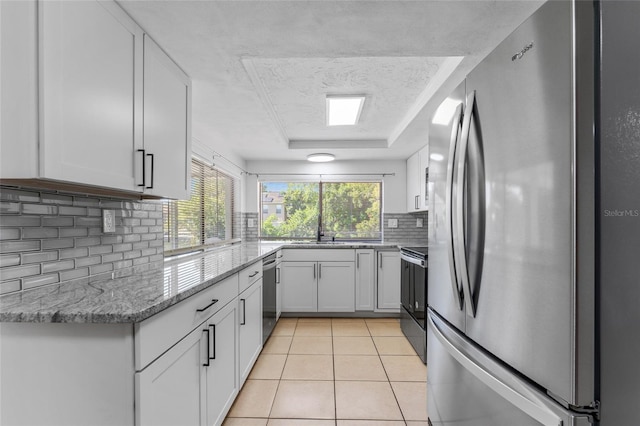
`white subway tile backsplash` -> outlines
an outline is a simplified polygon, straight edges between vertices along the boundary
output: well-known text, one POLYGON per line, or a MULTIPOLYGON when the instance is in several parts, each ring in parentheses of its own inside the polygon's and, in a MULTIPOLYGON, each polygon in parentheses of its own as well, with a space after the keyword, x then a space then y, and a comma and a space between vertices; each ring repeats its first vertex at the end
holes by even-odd
POLYGON ((2 294, 19 291, 21 290, 21 284, 20 280, 11 280, 9 281, 4 281, 0 282, 0 294, 2 294))
MULTIPOLYGON (((20 255, 16 254, 9 254, 7 255, 0 255, 0 268, 4 267, 15 266, 20 265, 21 261, 20 255)), ((3 278, 1 277, 0 277, 1 280, 3 278)))
POLYGON ((19 240, 21 235, 20 230, 19 228, 0 228, 0 240, 19 240))
POLYGON ((3 267, 1 279, 4 280, 10 280, 29 276, 38 275, 41 273, 41 266, 39 265, 18 266, 12 267, 3 267))
POLYGON ((89 254, 89 249, 85 247, 86 248, 77 248, 65 249, 59 250, 60 255, 60 259, 78 258, 88 256, 89 254))
POLYGON ((47 227, 45 228, 26 228, 23 230, 22 237, 25 239, 42 239, 55 238, 59 237, 59 230, 56 228, 47 227))
POLYGON ((40 263, 57 260, 59 259, 59 251, 41 251, 43 252, 29 253, 24 253, 20 255, 22 264, 40 263))
POLYGON ((7 253, 13 253, 29 251, 39 251, 41 248, 41 241, 0 241, 0 254, 7 253))
POLYGON ((70 270, 75 268, 74 260, 71 259, 67 260, 62 260, 54 262, 46 263, 42 263, 42 274, 53 272, 57 272, 65 270, 70 270))
POLYGON ((22 278, 22 289, 27 289, 41 286, 46 285, 57 283, 61 280, 58 273, 52 273, 52 274, 33 276, 35 277, 22 278))
POLYGON ((58 207, 54 205, 32 204, 22 204, 22 214, 47 215, 54 215, 58 214, 58 207))
POLYGON ((70 238, 66 238, 64 239, 50 239, 42 240, 42 249, 53 249, 70 248, 74 247, 74 239, 70 238))
POLYGON ((109 272, 124 275, 129 268, 147 270, 152 266, 159 269, 163 258, 162 223, 162 203, 89 197, 76 194, 66 194, 53 191, 42 192, 13 187, 0 186, 0 294, 4 294, 109 272), (102 211, 105 207, 116 211, 116 233, 105 235, 102 231, 102 211))
MULTIPOLYGON (((23 228, 28 227, 37 227, 41 226, 41 219, 39 216, 14 216, 2 215, 0 218, 0 227, 4 227, 15 226, 23 228)), ((42 226, 46 226, 43 222, 42 226)))

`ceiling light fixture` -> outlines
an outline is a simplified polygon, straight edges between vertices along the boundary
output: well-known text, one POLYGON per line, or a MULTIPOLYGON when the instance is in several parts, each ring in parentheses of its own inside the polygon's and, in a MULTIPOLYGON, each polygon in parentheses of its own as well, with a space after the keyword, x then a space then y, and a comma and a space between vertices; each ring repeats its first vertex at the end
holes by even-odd
POLYGON ((358 123, 363 106, 365 96, 361 95, 326 95, 326 114, 327 126, 350 125, 354 125, 358 123))
POLYGON ((329 162, 335 160, 335 156, 333 154, 327 153, 314 153, 316 154, 311 154, 307 156, 307 160, 311 162, 329 162))

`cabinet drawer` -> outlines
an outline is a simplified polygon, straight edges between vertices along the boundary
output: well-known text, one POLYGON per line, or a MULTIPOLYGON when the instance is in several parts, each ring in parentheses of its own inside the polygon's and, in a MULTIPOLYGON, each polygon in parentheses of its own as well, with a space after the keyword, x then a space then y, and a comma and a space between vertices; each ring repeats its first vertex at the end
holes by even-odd
POLYGON ((146 320, 135 324, 135 370, 139 371, 179 341, 197 326, 238 296, 238 274, 234 275, 190 297, 146 320), (218 299, 216 303, 212 304, 213 299, 218 299))
POLYGON ((239 279, 239 292, 242 292, 259 279, 262 278, 263 273, 263 269, 262 260, 261 260, 249 266, 244 269, 238 273, 239 279))
POLYGON ((355 261, 355 249, 340 248, 336 249, 283 249, 283 260, 288 261, 355 261))

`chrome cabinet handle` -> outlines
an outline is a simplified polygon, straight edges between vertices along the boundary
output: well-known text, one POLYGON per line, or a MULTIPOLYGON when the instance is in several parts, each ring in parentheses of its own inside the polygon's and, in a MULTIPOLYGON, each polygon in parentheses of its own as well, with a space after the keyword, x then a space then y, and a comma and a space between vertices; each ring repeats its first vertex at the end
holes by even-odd
POLYGON ((241 299, 242 305, 243 317, 242 321, 240 325, 246 325, 246 299, 241 299))
POLYGON ((259 271, 254 271, 254 273, 250 275, 249 274, 249 278, 255 277, 255 276, 259 274, 259 271))
POLYGON ((419 195, 416 195, 414 198, 414 206, 417 211, 419 208, 419 195))
POLYGON ((313 278, 316 279, 316 264, 314 264, 313 267, 313 278))
POLYGON ((202 312, 206 310, 215 304, 220 300, 216 299, 212 299, 211 303, 204 307, 196 310, 196 312, 202 312))
POLYGON ((451 282, 454 298, 458 305, 459 310, 462 310, 463 302, 462 291, 458 285, 457 262, 455 248, 455 242, 458 237, 457 230, 455 224, 457 223, 453 220, 454 202, 455 197, 453 193, 454 189, 455 167, 455 157, 458 153, 457 148, 462 122, 462 104, 459 104, 455 110, 449 148, 449 155, 447 167, 447 181, 446 188, 447 188, 445 204, 445 214, 447 222, 447 248, 448 260, 451 278, 451 282))
POLYGON ((464 297, 468 315, 475 318, 476 308, 472 295, 468 271, 466 251, 466 242, 463 233, 465 232, 464 213, 464 204, 462 201, 465 185, 465 163, 467 159, 471 122, 475 100, 475 91, 472 91, 467 98, 467 105, 464 116, 462 126, 462 132, 460 140, 460 152, 457 157, 457 179, 456 183, 457 199, 455 216, 458 235, 455 239, 457 251, 456 257, 459 261, 458 266, 459 277, 465 297, 464 297))
POLYGON ((318 269, 319 272, 318 277, 319 279, 323 278, 321 276, 321 270, 322 264, 319 264, 318 269))
POLYGON ((358 252, 356 255, 356 268, 359 269, 359 258, 360 254, 358 252))
POLYGON ((279 284, 281 280, 280 275, 281 271, 280 273, 280 267, 277 267, 276 270, 276 283, 279 284))

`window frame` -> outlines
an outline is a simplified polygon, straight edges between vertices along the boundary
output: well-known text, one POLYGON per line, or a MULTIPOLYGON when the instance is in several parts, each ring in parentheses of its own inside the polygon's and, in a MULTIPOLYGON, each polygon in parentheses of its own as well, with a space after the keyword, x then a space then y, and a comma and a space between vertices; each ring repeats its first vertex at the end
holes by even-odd
MULTIPOLYGON (((240 183, 236 177, 193 156, 190 165, 192 169, 191 185, 192 189, 189 200, 163 200, 163 241, 164 257, 168 259, 176 256, 201 252, 213 248, 240 242, 241 238, 233 238, 236 233, 234 216, 235 212, 236 193, 240 188, 240 183), (214 174, 218 190, 218 178, 224 177, 226 186, 229 181, 229 188, 221 192, 225 195, 220 199, 220 193, 216 193, 216 201, 224 200, 225 206, 225 239, 211 243, 205 243, 207 232, 207 220, 205 216, 205 192, 210 186, 204 182, 214 174), (200 219, 198 237, 200 244, 186 247, 166 249, 167 239, 173 235, 179 237, 179 222, 166 217, 167 213, 176 216, 179 209, 179 202, 188 203, 195 196, 199 197, 198 203, 199 219, 200 219), (198 167, 202 168, 199 176, 195 179, 201 179, 199 194, 194 195, 193 190, 198 187, 195 180, 193 170, 198 167), (226 224, 230 225, 228 230, 226 224)), ((219 210, 214 207, 214 211, 219 210)))
MULTIPOLYGON (((263 204, 262 185, 269 182, 286 183, 295 183, 318 184, 318 208, 320 221, 315 226, 324 226, 324 215, 323 188, 324 184, 356 183, 371 184, 378 184, 378 197, 379 201, 378 220, 379 227, 378 234, 379 238, 348 238, 340 237, 338 241, 367 242, 379 242, 383 240, 383 190, 384 180, 369 180, 365 179, 355 180, 284 180, 280 179, 266 180, 257 181, 259 203, 258 210, 262 213, 263 204)), ((259 214, 258 239, 266 241, 316 241, 318 237, 290 237, 266 236, 262 235, 263 225, 263 215, 259 214)), ((283 212, 287 212, 283 204, 283 212)))

